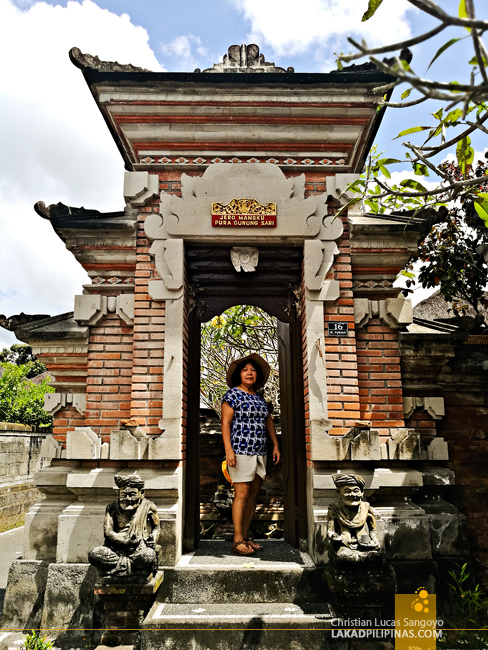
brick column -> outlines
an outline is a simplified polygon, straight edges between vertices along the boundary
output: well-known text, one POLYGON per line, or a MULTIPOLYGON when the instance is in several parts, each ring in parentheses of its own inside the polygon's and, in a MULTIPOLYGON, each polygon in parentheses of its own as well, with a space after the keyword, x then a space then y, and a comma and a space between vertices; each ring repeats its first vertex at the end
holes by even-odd
POLYGON ((379 432, 380 436, 388 437, 394 429, 404 426, 402 387, 398 337, 398 333, 386 326, 378 319, 371 319, 368 324, 358 330, 357 336, 360 401, 361 419, 371 420, 374 428, 379 432))
MULTIPOLYGON (((347 337, 341 338, 335 338, 325 336, 325 350, 327 371, 328 393, 328 412, 333 428, 328 432, 332 435, 343 435, 353 426, 355 421, 360 417, 356 341, 352 285, 352 274, 349 235, 349 225, 346 216, 341 216, 345 230, 337 243, 340 253, 336 258, 328 278, 338 280, 340 284, 340 298, 333 304, 326 304, 324 318, 324 326, 327 333, 327 323, 331 321, 343 321, 348 323, 349 332, 347 337)), ((329 210, 333 214, 333 209, 329 210)))
POLYGON ((161 434, 158 424, 161 416, 163 381, 163 372, 162 374, 165 324, 165 301, 153 301, 148 293, 148 281, 154 276, 155 266, 149 254, 150 243, 144 233, 144 222, 149 213, 159 211, 159 203, 156 199, 140 210, 138 217, 137 248, 135 283, 134 333, 132 378, 130 388, 130 416, 137 419, 148 434, 161 434))

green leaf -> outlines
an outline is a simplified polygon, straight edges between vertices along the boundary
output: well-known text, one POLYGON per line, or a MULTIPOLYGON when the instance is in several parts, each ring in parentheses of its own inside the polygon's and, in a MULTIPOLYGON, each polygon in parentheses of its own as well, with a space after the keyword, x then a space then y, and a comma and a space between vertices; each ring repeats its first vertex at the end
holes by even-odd
POLYGON ((456 109, 454 110, 449 112, 446 117, 444 121, 445 124, 452 124, 460 119, 462 116, 463 111, 460 109, 456 109))
MULTIPOLYGON (((454 44, 460 40, 462 39, 460 38, 454 38, 449 41, 442 46, 437 52, 431 61, 427 69, 428 70, 437 58, 445 51, 454 44)), ((464 0, 461 1, 464 2, 464 0)))
POLYGON ((380 169, 384 176, 389 179, 391 178, 391 175, 389 171, 384 165, 380 165, 380 169))
POLYGON ((343 65, 340 59, 337 59, 336 61, 338 71, 339 70, 343 70, 343 65))
POLYGON ((416 191, 423 192, 427 191, 427 190, 422 184, 417 181, 413 179, 406 179, 402 181, 401 180, 400 185, 401 187, 412 189, 416 191))
POLYGON ((410 94, 412 89, 410 88, 408 89, 402 93, 401 98, 401 100, 406 99, 410 94))
MULTIPOLYGON (((459 82, 454 80, 449 82, 450 84, 459 85, 459 82)), ((451 92, 454 93, 460 93, 463 91, 451 89, 451 92)))
POLYGON ((415 278, 415 273, 406 271, 407 270, 403 270, 398 274, 408 278, 411 279, 415 278))
POLYGON ((474 149, 470 145, 472 140, 467 136, 459 141, 456 150, 456 154, 458 163, 464 176, 466 176, 467 166, 473 162, 474 156, 474 149))
POLYGON ((464 0, 460 0, 459 8, 458 10, 458 14, 459 18, 469 18, 469 16, 466 7, 466 1, 464 0))
POLYGON ((381 159, 378 161, 378 165, 386 165, 398 163, 402 162, 398 159, 388 158, 384 158, 386 159, 381 159))
POLYGON ((436 119, 441 120, 443 116, 443 108, 440 108, 437 112, 432 114, 436 119))
POLYGON ((418 127, 413 127, 408 129, 401 132, 394 138, 392 139, 397 139, 403 136, 413 133, 422 131, 427 130, 431 128, 430 126, 420 126, 418 127))
POLYGON ((379 210, 379 205, 377 201, 374 201, 369 199, 365 201, 365 206, 366 204, 370 208, 373 213, 377 214, 379 210))
POLYGON ((356 198, 351 199, 347 204, 341 207, 338 211, 335 216, 337 217, 341 215, 342 213, 346 211, 351 207, 361 201, 361 197, 354 197, 356 198))
POLYGON ((487 227, 488 227, 488 201, 479 202, 475 201, 474 203, 474 207, 479 217, 483 220, 487 227))
MULTIPOLYGON (((469 18, 469 16, 466 7, 466 0, 460 0, 458 14, 460 18, 469 18)), ((467 31, 471 33, 471 28, 467 27, 466 26, 467 31)))
POLYGON ((414 164, 413 162, 413 167, 415 175, 424 176, 429 176, 427 165, 416 162, 414 164))
MULTIPOLYGON (((476 56, 474 56, 468 63, 471 65, 479 65, 478 60, 476 56)), ((488 63, 484 56, 482 58, 483 63, 486 67, 488 64, 488 63)))
POLYGON ((366 11, 362 17, 362 22, 364 22, 371 18, 375 13, 379 7, 382 3, 383 0, 369 0, 368 7, 367 11, 366 11))

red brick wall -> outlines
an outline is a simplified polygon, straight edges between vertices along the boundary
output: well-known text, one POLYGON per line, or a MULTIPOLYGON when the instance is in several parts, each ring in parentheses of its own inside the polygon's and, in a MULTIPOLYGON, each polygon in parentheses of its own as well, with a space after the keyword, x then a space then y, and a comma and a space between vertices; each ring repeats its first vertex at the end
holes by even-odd
POLYGON ((163 362, 165 303, 161 301, 153 301, 148 293, 148 281, 155 276, 155 265, 148 251, 151 245, 144 232, 144 223, 149 213, 159 212, 159 200, 156 199, 140 210, 138 218, 137 247, 137 257, 135 277, 135 293, 133 359, 133 368, 130 395, 130 417, 137 419, 147 434, 161 434, 158 423, 162 415, 163 362))
POLYGON ((87 404, 85 414, 85 426, 102 435, 103 442, 108 442, 111 430, 117 427, 121 419, 130 417, 130 396, 132 369, 132 327, 129 326, 114 313, 109 313, 99 325, 90 328, 90 336, 88 350, 87 383, 86 389, 87 395, 87 404))
POLYGON ((75 427, 82 427, 85 423, 84 415, 81 415, 75 408, 70 405, 57 411, 54 418, 53 434, 56 440, 64 444, 66 443, 66 433, 69 431, 73 431, 75 427))
POLYGON ((415 410, 408 420, 406 420, 405 425, 408 428, 416 429, 416 432, 421 433, 422 435, 430 438, 436 436, 436 421, 424 410, 415 410))
POLYGON ((61 393, 74 392, 85 392, 87 365, 87 354, 81 353, 61 353, 57 354, 51 353, 46 353, 42 354, 38 354, 37 358, 45 364, 48 370, 51 379, 50 383, 55 385, 56 391, 61 393), (70 387, 64 387, 63 382, 69 383, 70 387))
MULTIPOLYGON (((349 233, 349 226, 346 216, 340 216, 344 226, 344 232, 337 242, 340 253, 336 258, 328 278, 340 281, 341 288, 340 297, 335 303, 325 303, 324 325, 325 329, 325 350, 327 374, 328 414, 332 424, 331 435, 344 435, 360 417, 356 345, 356 334, 355 330, 349 233), (327 337, 327 323, 332 321, 342 321, 348 323, 349 333, 346 338, 327 337)), ((329 214, 335 214, 335 208, 329 208, 329 214)))
POLYGON ((358 368, 359 372, 358 377, 360 408, 360 416, 362 420, 371 420, 373 428, 379 432, 380 436, 389 436, 393 429, 404 426, 402 388, 398 338, 398 333, 383 325, 379 319, 371 319, 367 325, 357 330, 357 352, 359 361, 358 368))

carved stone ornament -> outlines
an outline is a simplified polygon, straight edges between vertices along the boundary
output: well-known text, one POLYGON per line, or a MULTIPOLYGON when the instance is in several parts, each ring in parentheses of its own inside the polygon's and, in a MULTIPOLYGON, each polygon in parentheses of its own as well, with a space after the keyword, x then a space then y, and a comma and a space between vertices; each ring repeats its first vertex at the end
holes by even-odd
POLYGON ((268 228, 219 228, 218 237, 222 240, 242 240, 249 245, 251 237, 259 237, 260 242, 281 240, 285 236, 291 241, 302 242, 304 238, 316 237, 326 240, 335 239, 342 234, 343 222, 327 215, 327 195, 305 197, 305 174, 287 179, 279 167, 266 163, 258 165, 245 163, 239 164, 217 163, 208 167, 201 177, 182 174, 182 198, 161 192, 160 215, 150 213, 145 222, 145 231, 150 240, 165 240, 169 238, 180 238, 190 241, 215 241, 216 231, 212 224, 212 204, 228 206, 236 196, 247 197, 266 207, 271 203, 276 203, 277 215, 276 227, 268 228))
POLYGON ((237 272, 243 271, 246 272, 254 272, 257 268, 259 257, 259 249, 254 247, 235 247, 231 249, 231 260, 234 267, 237 272))
POLYGON ((107 506, 104 523, 104 545, 92 549, 88 555, 89 562, 96 567, 99 573, 99 581, 103 583, 146 583, 157 568, 158 562, 160 523, 156 505, 144 497, 144 481, 138 476, 115 475, 114 480, 118 488, 118 499, 107 506))
MULTIPOLYGON (((222 62, 214 64, 213 67, 203 70, 204 73, 224 73, 228 72, 235 73, 264 73, 268 72, 279 73, 294 73, 294 68, 290 67, 286 69, 278 67, 273 63, 266 61, 264 55, 260 53, 259 46, 255 44, 243 44, 240 46, 236 44, 228 47, 228 54, 224 55, 222 62)), ((197 67, 195 73, 202 72, 197 67)))
POLYGON ((34 204, 34 209, 38 215, 45 219, 50 220, 57 217, 65 217, 74 216, 79 218, 98 217, 101 215, 100 211, 93 209, 86 209, 83 207, 75 207, 67 206, 61 202, 47 206, 43 201, 39 201, 34 204))
POLYGON ((69 52, 69 57, 72 63, 77 67, 82 70, 86 68, 90 68, 104 72, 150 72, 147 69, 134 66, 131 64, 121 64, 117 62, 101 61, 98 56, 94 56, 87 53, 82 53, 80 49, 74 46, 69 52))
POLYGON ((372 507, 363 499, 364 493, 365 481, 361 476, 355 475, 337 474, 332 477, 339 496, 337 502, 330 506, 327 515, 327 534, 330 544, 331 562, 360 563, 380 558, 380 544, 378 539, 375 515, 372 507))

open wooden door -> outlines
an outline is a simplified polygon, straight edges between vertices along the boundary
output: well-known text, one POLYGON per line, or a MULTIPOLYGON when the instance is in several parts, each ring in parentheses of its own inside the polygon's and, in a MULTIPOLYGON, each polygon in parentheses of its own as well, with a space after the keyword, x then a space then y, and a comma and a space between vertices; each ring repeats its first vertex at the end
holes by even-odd
POLYGON ((300 321, 296 318, 289 323, 278 321, 278 337, 281 419, 282 462, 283 472, 284 528, 284 539, 296 548, 305 547, 307 542, 306 469, 306 457, 303 368, 300 321))

